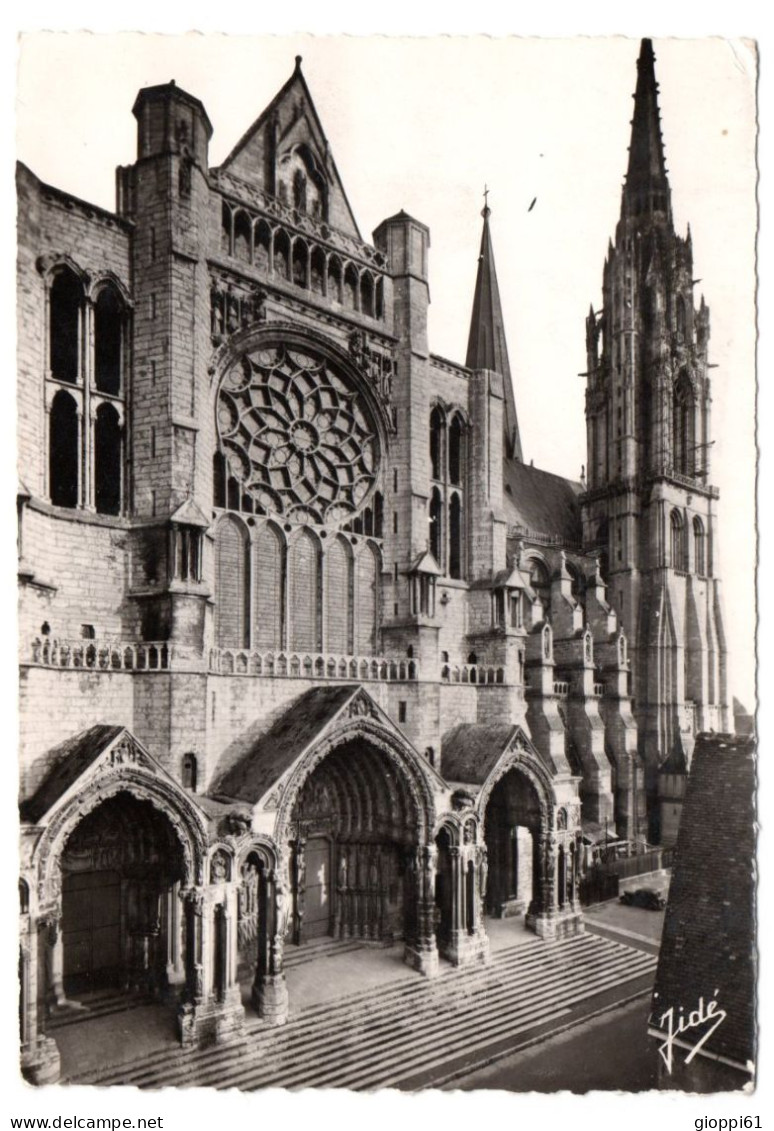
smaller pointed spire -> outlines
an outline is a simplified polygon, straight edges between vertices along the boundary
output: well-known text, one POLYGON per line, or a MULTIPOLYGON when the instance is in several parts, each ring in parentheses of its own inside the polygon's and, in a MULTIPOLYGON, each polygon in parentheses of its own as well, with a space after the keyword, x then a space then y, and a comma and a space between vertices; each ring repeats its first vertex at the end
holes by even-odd
POLYGON ((503 379, 505 403, 504 421, 506 454, 522 462, 523 458, 514 394, 507 349, 502 311, 495 267, 489 222, 491 211, 488 205, 489 188, 484 188, 483 227, 466 360, 466 366, 471 369, 488 369, 498 372, 503 379))

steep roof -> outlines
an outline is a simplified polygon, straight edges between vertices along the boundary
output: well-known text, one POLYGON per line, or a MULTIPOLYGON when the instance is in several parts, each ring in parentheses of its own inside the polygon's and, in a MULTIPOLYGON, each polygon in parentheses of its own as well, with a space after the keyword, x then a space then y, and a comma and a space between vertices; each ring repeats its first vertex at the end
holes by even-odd
POLYGON ((519 460, 523 459, 512 378, 509 363, 502 310, 496 273, 489 221, 491 210, 486 206, 481 213, 484 219, 466 360, 466 367, 472 369, 486 369, 496 371, 503 379, 505 398, 504 426, 507 454, 519 460))
POLYGON ((559 537, 568 544, 579 544, 582 540, 582 526, 578 496, 583 489, 581 484, 514 460, 504 460, 504 503, 509 524, 517 524, 532 533, 559 537))
POLYGON ((278 778, 285 772, 347 701, 360 691, 356 685, 312 688, 282 708, 280 713, 269 723, 262 722, 251 728, 227 749, 209 792, 213 796, 230 798, 255 804, 278 778))
POLYGON ((36 823, 64 794, 107 747, 125 728, 119 725, 98 724, 69 738, 52 749, 48 757, 52 767, 32 797, 20 801, 22 819, 36 823))
MULTIPOLYGON (((754 1060, 756 963, 755 950, 755 747, 751 738, 706 733, 697 739, 683 805, 652 1004, 651 1033, 655 1036, 665 1010, 682 1007, 686 1015, 714 999, 726 1015, 699 1051, 743 1066, 754 1060)), ((679 1039, 694 1046, 708 1027, 704 1025, 682 1032, 679 1039)))

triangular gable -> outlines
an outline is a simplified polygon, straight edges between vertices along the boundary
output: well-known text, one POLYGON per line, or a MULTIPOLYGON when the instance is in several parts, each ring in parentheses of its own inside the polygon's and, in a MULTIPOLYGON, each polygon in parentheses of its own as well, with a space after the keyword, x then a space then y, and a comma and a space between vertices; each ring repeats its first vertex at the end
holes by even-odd
POLYGON ((175 788, 179 788, 172 777, 163 767, 124 726, 99 724, 67 740, 53 751, 54 765, 33 796, 20 804, 22 820, 45 825, 75 795, 81 792, 87 783, 112 770, 128 767, 139 769, 161 779, 175 788))
POLYGON ((259 809, 275 809, 297 766, 311 750, 350 718, 368 717, 395 736, 403 746, 410 746, 439 789, 445 788, 442 779, 413 747, 405 735, 362 686, 355 685, 313 688, 288 705, 267 730, 252 739, 240 757, 223 773, 209 792, 218 798, 245 802, 259 809))
POLYGON ((409 574, 423 574, 440 577, 444 575, 443 574, 430 550, 426 550, 417 557, 412 563, 408 571, 409 574))
POLYGON ((496 724, 462 723, 443 735, 441 764, 446 781, 475 787, 478 793, 498 766, 515 753, 522 754, 540 763, 546 772, 553 775, 557 769, 534 745, 522 727, 517 724, 500 723, 496 724))
POLYGON ((326 200, 325 215, 320 217, 332 227, 358 240, 362 239, 306 82, 300 68, 301 58, 297 57, 294 72, 269 105, 237 143, 221 166, 222 170, 275 196, 280 196, 280 183, 285 173, 291 173, 297 158, 304 160, 309 172, 322 178, 326 200))
POLYGON ((183 525, 199 527, 205 529, 209 528, 210 522, 196 502, 190 496, 170 515, 170 521, 178 525, 183 525))

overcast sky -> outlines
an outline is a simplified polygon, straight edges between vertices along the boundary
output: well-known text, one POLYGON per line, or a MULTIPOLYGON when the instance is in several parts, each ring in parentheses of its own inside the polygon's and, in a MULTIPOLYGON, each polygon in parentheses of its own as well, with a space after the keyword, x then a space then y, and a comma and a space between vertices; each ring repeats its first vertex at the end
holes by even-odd
MULTIPOLYGON (((295 54, 303 55, 303 69, 364 239, 385 218, 402 208, 430 226, 430 346, 433 352, 464 362, 480 234, 483 184, 490 186, 491 224, 525 459, 575 479, 586 461, 584 412, 585 318, 590 303, 600 308, 603 259, 618 216, 636 77, 637 39, 557 39, 280 37, 34 34, 21 39, 17 107, 18 155, 41 179, 109 209, 114 207, 115 166, 134 161, 137 127, 130 110, 139 87, 174 80, 203 101, 214 127, 209 163, 220 162, 292 72, 295 54)), ((655 39, 663 129, 677 231, 692 225, 697 302, 703 292, 710 309, 714 439, 711 481, 720 487, 721 559, 731 660, 731 690, 752 707, 754 671, 754 443, 755 59, 752 48, 741 41, 655 39)))

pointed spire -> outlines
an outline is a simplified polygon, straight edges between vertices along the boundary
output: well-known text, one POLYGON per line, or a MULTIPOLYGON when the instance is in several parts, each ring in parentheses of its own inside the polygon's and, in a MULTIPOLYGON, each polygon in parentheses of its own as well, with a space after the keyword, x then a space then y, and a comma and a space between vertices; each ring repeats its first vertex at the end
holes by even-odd
POLYGON ((632 215, 662 213, 671 219, 671 207, 658 104, 658 86, 655 75, 655 58, 651 39, 643 39, 637 66, 638 70, 628 167, 623 195, 626 209, 632 215))
POLYGON ((523 460, 514 393, 508 357, 504 325, 489 225, 490 210, 487 201, 489 189, 484 188, 485 205, 481 214, 484 220, 466 361, 466 366, 471 369, 488 369, 498 372, 503 378, 505 402, 504 424, 506 454, 519 460, 523 460))

